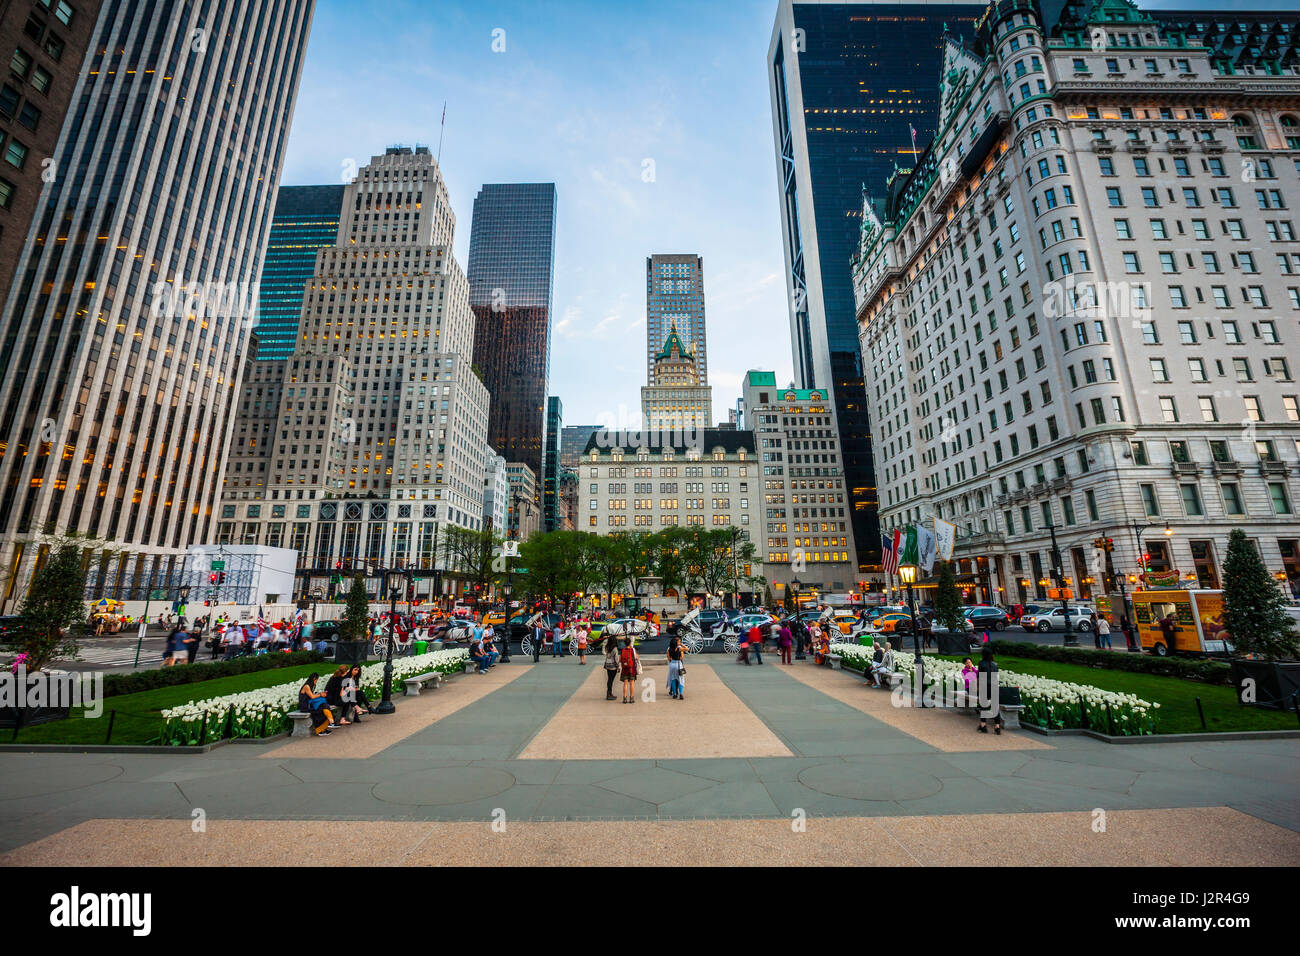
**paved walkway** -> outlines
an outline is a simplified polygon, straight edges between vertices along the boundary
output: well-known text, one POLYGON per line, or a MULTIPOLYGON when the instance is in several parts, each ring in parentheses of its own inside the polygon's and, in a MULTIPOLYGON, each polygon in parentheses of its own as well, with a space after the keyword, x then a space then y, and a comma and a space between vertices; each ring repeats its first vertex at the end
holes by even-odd
POLYGON ((418 698, 397 700, 399 715, 341 729, 329 738, 224 747, 207 754, 0 754, 0 864, 73 862, 278 863, 302 839, 319 846, 385 843, 405 862, 815 863, 819 862, 1300 863, 1300 740, 1110 745, 1088 738, 974 734, 972 719, 949 712, 894 712, 885 693, 866 689, 856 677, 809 664, 740 667, 725 657, 690 660, 686 701, 667 697, 663 668, 649 668, 656 699, 631 705, 604 701, 601 667, 566 658, 499 665, 489 676, 466 675, 418 698), (195 835, 189 821, 199 809, 208 826, 195 835))

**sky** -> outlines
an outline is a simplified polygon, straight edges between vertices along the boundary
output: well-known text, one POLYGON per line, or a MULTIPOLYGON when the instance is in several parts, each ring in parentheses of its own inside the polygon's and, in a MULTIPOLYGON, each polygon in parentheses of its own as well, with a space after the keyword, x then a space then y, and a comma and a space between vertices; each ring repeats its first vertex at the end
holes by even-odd
MULTIPOLYGON (((781 383, 793 381, 776 169, 765 63, 777 0, 561 0, 518 2, 499 0, 318 0, 282 181, 290 185, 343 183, 342 174, 392 145, 421 143, 437 150, 444 101, 447 114, 441 162, 457 221, 455 253, 463 268, 467 260, 474 197, 484 182, 556 182, 558 205, 550 392, 562 398, 565 424, 635 425, 645 376, 645 257, 655 253, 697 253, 704 259, 710 378, 716 420, 724 421, 748 369, 773 370, 781 383)), ((1156 0, 1148 5, 1187 9, 1225 6, 1227 0, 1156 0)), ((1285 9, 1295 0, 1248 0, 1250 9, 1285 9)))
POLYGON ((390 145, 422 143, 437 151, 443 102, 447 104, 441 164, 456 218, 455 255, 463 267, 467 261, 473 201, 482 183, 555 181, 558 203, 550 392, 563 400, 565 424, 634 424, 645 379, 645 257, 655 253, 694 253, 703 256, 714 418, 723 422, 748 368, 774 370, 782 383, 792 380, 778 193, 765 65, 776 0, 539 3, 390 0, 381 4, 318 0, 282 181, 286 185, 338 183, 349 160, 361 165, 390 145))

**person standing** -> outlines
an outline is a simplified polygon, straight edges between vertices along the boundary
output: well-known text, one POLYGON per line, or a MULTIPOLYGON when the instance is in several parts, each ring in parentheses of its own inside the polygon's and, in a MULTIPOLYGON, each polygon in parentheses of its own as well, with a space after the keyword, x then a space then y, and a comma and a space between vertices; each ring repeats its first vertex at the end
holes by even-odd
POLYGON ((624 703, 635 703, 635 683, 640 671, 639 658, 633 644, 633 640, 630 636, 624 638, 623 647, 620 653, 620 671, 623 687, 624 703))
POLYGON ((576 635, 578 650, 578 654, 581 666, 586 664, 586 656, 588 645, 588 634, 585 625, 579 625, 576 635))
POLYGON ((1102 649, 1101 635, 1098 616, 1094 610, 1089 614, 1091 626, 1094 636, 1094 643, 1095 649, 1102 649))
MULTIPOLYGON (((200 630, 197 623, 186 630, 186 635, 183 641, 186 650, 187 658, 187 664, 194 664, 201 643, 200 630)), ((183 617, 179 617, 177 622, 177 626, 183 629, 185 628, 185 621, 183 617)))
POLYGON ((676 636, 672 636, 670 640, 667 652, 668 668, 668 680, 670 696, 675 699, 684 699, 684 683, 683 679, 684 667, 683 652, 676 636))
POLYGON ((552 658, 558 657, 562 653, 564 632, 564 622, 561 618, 556 624, 552 633, 552 658))
POLYGON ((1130 620, 1127 616, 1122 616, 1120 625, 1126 644, 1127 650, 1131 652, 1134 648, 1134 637, 1130 620))
MULTIPOLYGON (((604 666, 607 673, 607 687, 606 700, 614 700, 615 698, 612 692, 613 683, 620 670, 620 658, 618 644, 615 638, 611 636, 605 640, 604 666)), ((537 646, 541 643, 539 638, 537 646)))
POLYGON ((534 663, 539 663, 544 635, 544 617, 539 611, 532 620, 533 634, 533 655, 534 663))
POLYGON ((787 665, 792 665, 791 651, 793 640, 792 634, 788 623, 782 625, 779 632, 778 641, 781 663, 787 665))
POLYGON ((1003 723, 1000 714, 1000 699, 996 675, 998 668, 991 649, 985 645, 982 652, 982 658, 977 670, 980 704, 980 716, 978 732, 988 733, 986 713, 992 710, 995 734, 1000 735, 1003 723))
POLYGON ((1104 617, 1099 617, 1096 626, 1096 631, 1098 642, 1098 647, 1102 649, 1112 649, 1110 634, 1110 625, 1108 620, 1104 617))

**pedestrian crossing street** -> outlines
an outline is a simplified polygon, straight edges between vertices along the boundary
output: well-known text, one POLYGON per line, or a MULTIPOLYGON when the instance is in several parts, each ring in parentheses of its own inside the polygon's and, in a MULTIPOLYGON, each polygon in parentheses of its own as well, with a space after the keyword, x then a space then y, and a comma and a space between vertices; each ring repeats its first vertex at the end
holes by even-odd
MULTIPOLYGON (((134 635, 130 638, 88 639, 82 641, 75 659, 62 660, 58 663, 73 663, 93 665, 99 667, 131 666, 135 663, 137 639, 134 635)), ((153 634, 146 638, 140 653, 140 662, 142 667, 156 667, 160 664, 162 642, 160 638, 153 634)))

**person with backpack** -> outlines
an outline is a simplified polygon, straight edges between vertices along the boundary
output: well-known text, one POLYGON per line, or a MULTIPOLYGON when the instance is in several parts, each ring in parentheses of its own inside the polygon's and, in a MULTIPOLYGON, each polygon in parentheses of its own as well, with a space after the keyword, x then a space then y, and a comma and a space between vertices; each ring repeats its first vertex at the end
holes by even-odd
POLYGON ((633 644, 633 640, 630 636, 624 638, 623 647, 620 653, 620 670, 623 687, 623 703, 635 703, 635 681, 639 674, 640 669, 639 658, 633 644))

